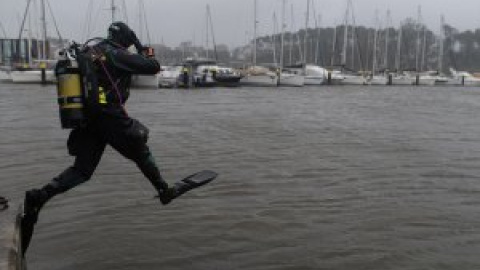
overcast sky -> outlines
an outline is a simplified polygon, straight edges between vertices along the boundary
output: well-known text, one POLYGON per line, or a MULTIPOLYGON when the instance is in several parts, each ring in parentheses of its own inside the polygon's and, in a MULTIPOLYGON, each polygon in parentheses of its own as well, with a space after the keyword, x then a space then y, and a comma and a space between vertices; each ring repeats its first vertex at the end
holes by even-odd
MULTIPOLYGON (((253 27, 254 0, 143 0, 150 36, 153 43, 164 43, 170 46, 176 46, 182 41, 194 41, 197 45, 205 43, 206 15, 206 5, 210 4, 216 43, 234 46, 245 44, 246 40, 252 37, 253 27)), ((438 33, 440 26, 440 16, 445 14, 446 22, 461 30, 480 28, 480 0, 353 0, 355 14, 358 24, 373 26, 375 21, 375 11, 378 10, 381 19, 385 21, 386 11, 390 8, 394 26, 400 25, 400 21, 408 17, 416 18, 418 6, 421 5, 423 18, 428 27, 438 33)), ((89 36, 104 36, 111 18, 111 13, 108 9, 112 0, 48 0, 58 24, 62 36, 69 39, 82 40, 89 36)), ((18 36, 21 21, 27 0, 0 0, 0 21, 9 36, 14 37, 18 36)), ((329 26, 340 23, 343 19, 346 7, 346 0, 314 0, 316 14, 321 16, 321 24, 329 26)), ((258 31, 260 35, 273 33, 273 15, 275 11, 280 20, 282 0, 258 0, 258 31)), ((140 9, 138 0, 115 0, 118 6, 117 19, 126 20, 125 13, 130 25, 141 35, 139 28, 139 19, 140 9), (126 11, 121 7, 126 3, 126 11)), ((296 29, 304 26, 308 0, 287 0, 287 28, 291 28, 291 8, 293 4, 294 22, 296 29)), ((35 0, 36 4, 32 4, 32 18, 29 25, 31 29, 38 29, 39 21, 39 12, 35 15, 35 8, 39 9, 40 0, 35 0)), ((55 35, 52 18, 48 16, 49 35, 55 35)), ((147 31, 143 29, 143 40, 147 43, 147 31)), ((0 29, 0 36, 4 35, 0 29)), ((314 25, 313 18, 310 24, 314 25)))

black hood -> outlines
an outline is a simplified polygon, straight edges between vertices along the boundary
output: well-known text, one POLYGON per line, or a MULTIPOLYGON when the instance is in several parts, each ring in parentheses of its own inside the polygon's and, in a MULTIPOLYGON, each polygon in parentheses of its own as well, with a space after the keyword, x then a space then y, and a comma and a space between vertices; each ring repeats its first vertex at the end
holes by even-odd
POLYGON ((135 33, 131 30, 129 26, 122 22, 114 22, 109 26, 108 31, 108 39, 126 48, 130 47, 131 45, 135 45, 136 48, 139 49, 142 47, 135 33))

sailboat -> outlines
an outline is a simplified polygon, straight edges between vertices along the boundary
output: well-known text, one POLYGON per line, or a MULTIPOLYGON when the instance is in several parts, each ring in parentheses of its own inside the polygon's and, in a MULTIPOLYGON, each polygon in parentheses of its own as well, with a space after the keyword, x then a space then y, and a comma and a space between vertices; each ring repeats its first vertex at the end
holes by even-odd
POLYGON ((258 24, 257 17, 257 0, 254 0, 254 33, 252 50, 253 58, 253 65, 243 70, 242 78, 239 82, 243 85, 252 86, 278 86, 278 77, 277 73, 265 67, 257 66, 257 28, 258 24))
POLYGON ((326 79, 328 76, 328 72, 325 68, 315 65, 307 64, 305 67, 305 85, 321 85, 325 84, 326 79))
POLYGON ((215 39, 215 35, 210 7, 210 5, 207 5, 206 10, 206 61, 202 61, 198 58, 195 64, 189 64, 193 67, 194 83, 197 86, 221 86, 232 87, 237 86, 242 77, 237 71, 229 67, 222 66, 217 63, 218 62, 217 47, 215 39), (211 33, 214 55, 214 60, 209 60, 209 29, 211 33))
MULTIPOLYGON (((344 38, 343 43, 342 60, 341 64, 343 68, 342 69, 341 76, 344 78, 340 81, 342 85, 367 85, 367 79, 364 75, 360 75, 352 73, 347 73, 345 68, 347 64, 347 51, 348 47, 349 25, 349 20, 350 14, 353 20, 354 19, 353 4, 351 0, 347 0, 347 6, 345 14, 344 27, 344 38)), ((334 75, 338 77, 338 74, 334 75)), ((352 30, 353 28, 355 26, 352 26, 352 30)))
POLYGON ((7 82, 11 81, 10 71, 2 69, 0 69, 0 82, 7 82))
MULTIPOLYGON (((39 83, 43 82, 48 83, 52 83, 55 81, 55 77, 53 67, 56 61, 54 60, 49 60, 47 54, 48 53, 47 46, 46 14, 45 1, 47 0, 41 0, 42 42, 40 46, 41 48, 41 59, 34 61, 32 58, 32 45, 31 28, 28 30, 29 34, 29 39, 27 44, 28 62, 14 64, 9 74, 13 83, 39 83)), ((18 40, 21 41, 26 19, 29 14, 29 8, 32 0, 28 0, 18 40)))
MULTIPOLYGON (((286 0, 282 0, 282 23, 281 42, 280 63, 280 67, 279 86, 286 86, 299 87, 304 86, 305 81, 304 72, 304 66, 299 67, 284 67, 284 47, 285 43, 284 40, 285 26, 286 28, 285 20, 285 16, 286 0)), ((307 11, 309 8, 310 0, 307 0, 307 11)), ((306 57, 305 59, 306 52, 304 52, 304 56, 303 63, 305 63, 306 57)), ((307 13, 307 27, 308 25, 308 11, 307 13)), ((307 29, 305 29, 305 35, 307 35, 307 29)))
POLYGON ((316 40, 315 53, 315 64, 306 64, 304 68, 305 85, 316 86, 325 84, 328 77, 328 70, 320 66, 315 65, 319 63, 318 58, 319 54, 320 34, 320 16, 317 18, 315 11, 315 6, 313 0, 312 0, 312 4, 313 8, 315 23, 315 27, 317 30, 316 40))
MULTIPOLYGON (((159 74, 155 74, 153 75, 136 75, 132 77, 132 87, 138 89, 159 88, 159 74)), ((139 20, 139 26, 140 40, 143 41, 143 30, 146 30, 147 39, 149 44, 151 44, 151 40, 146 17, 146 12, 144 2, 143 0, 138 0, 139 20)), ((113 1, 111 2, 112 8, 112 12, 116 11, 115 2, 113 1)))
POLYGON ((425 63, 426 52, 427 48, 426 41, 427 28, 423 23, 422 10, 421 6, 418 7, 417 27, 417 31, 416 62, 416 73, 417 71, 415 82, 416 85, 427 86, 434 86, 437 80, 436 76, 432 76, 432 72, 424 71, 425 63))
POLYGON ((377 13, 376 23, 377 25, 375 30, 374 39, 373 60, 372 72, 370 77, 368 79, 367 83, 370 85, 387 85, 388 81, 388 80, 385 76, 376 74, 378 62, 377 64, 377 50, 378 46, 379 26, 379 22, 378 15, 377 13))
POLYGON ((402 70, 401 61, 402 43, 403 33, 403 29, 404 27, 402 22, 398 31, 397 44, 396 58, 395 60, 396 72, 390 75, 392 76, 391 81, 392 85, 413 85, 415 81, 415 78, 409 73, 403 72, 402 70))
POLYGON ((468 86, 480 86, 480 78, 474 77, 471 73, 464 71, 458 71, 450 67, 450 71, 452 75, 452 78, 445 84, 449 85, 468 86))

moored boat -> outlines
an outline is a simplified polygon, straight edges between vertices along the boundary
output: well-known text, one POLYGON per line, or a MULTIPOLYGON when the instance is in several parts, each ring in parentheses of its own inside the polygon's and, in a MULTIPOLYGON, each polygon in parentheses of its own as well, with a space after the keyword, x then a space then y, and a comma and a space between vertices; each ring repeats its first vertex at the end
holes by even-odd
POLYGON ((137 75, 133 76, 132 81, 132 87, 139 88, 158 88, 159 84, 159 74, 154 74, 156 75, 137 75))
MULTIPOLYGON (((42 72, 44 72, 40 69, 16 69, 11 71, 10 72, 10 78, 13 83, 37 83, 39 84, 43 82, 42 77, 42 72)), ((45 72, 45 82, 48 83, 54 83, 56 80, 54 72, 52 69, 46 69, 45 72)))
POLYGON ((179 65, 175 65, 177 66, 163 66, 161 71, 158 76, 158 86, 164 88, 178 87, 179 86, 183 84, 183 80, 181 78, 181 74, 183 67, 179 65))
POLYGON ((306 65, 305 68, 305 85, 321 85, 325 84, 328 77, 328 72, 326 69, 319 66, 313 65, 306 65))
POLYGON ((241 85, 254 86, 254 87, 277 86, 278 84, 278 75, 274 72, 264 67, 258 66, 254 66, 244 70, 240 82, 241 85))

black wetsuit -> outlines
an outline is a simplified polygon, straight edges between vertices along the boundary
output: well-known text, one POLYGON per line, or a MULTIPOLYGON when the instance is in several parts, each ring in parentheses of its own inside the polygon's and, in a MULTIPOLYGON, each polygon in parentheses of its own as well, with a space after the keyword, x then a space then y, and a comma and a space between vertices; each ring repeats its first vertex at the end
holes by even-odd
POLYGON ((88 122, 86 126, 72 131, 68 140, 69 153, 76 157, 74 164, 57 177, 43 189, 48 193, 48 199, 89 180, 97 167, 107 144, 109 145, 125 157, 135 162, 144 175, 148 178, 156 190, 160 192, 167 188, 167 185, 161 176, 150 151, 147 145, 148 129, 138 121, 129 117, 123 106, 129 97, 131 78, 132 74, 157 74, 160 70, 160 65, 155 59, 132 53, 121 47, 108 42, 103 42, 91 48, 95 59, 94 65, 97 72, 100 89, 98 96, 92 99, 96 104, 88 104, 88 122))

